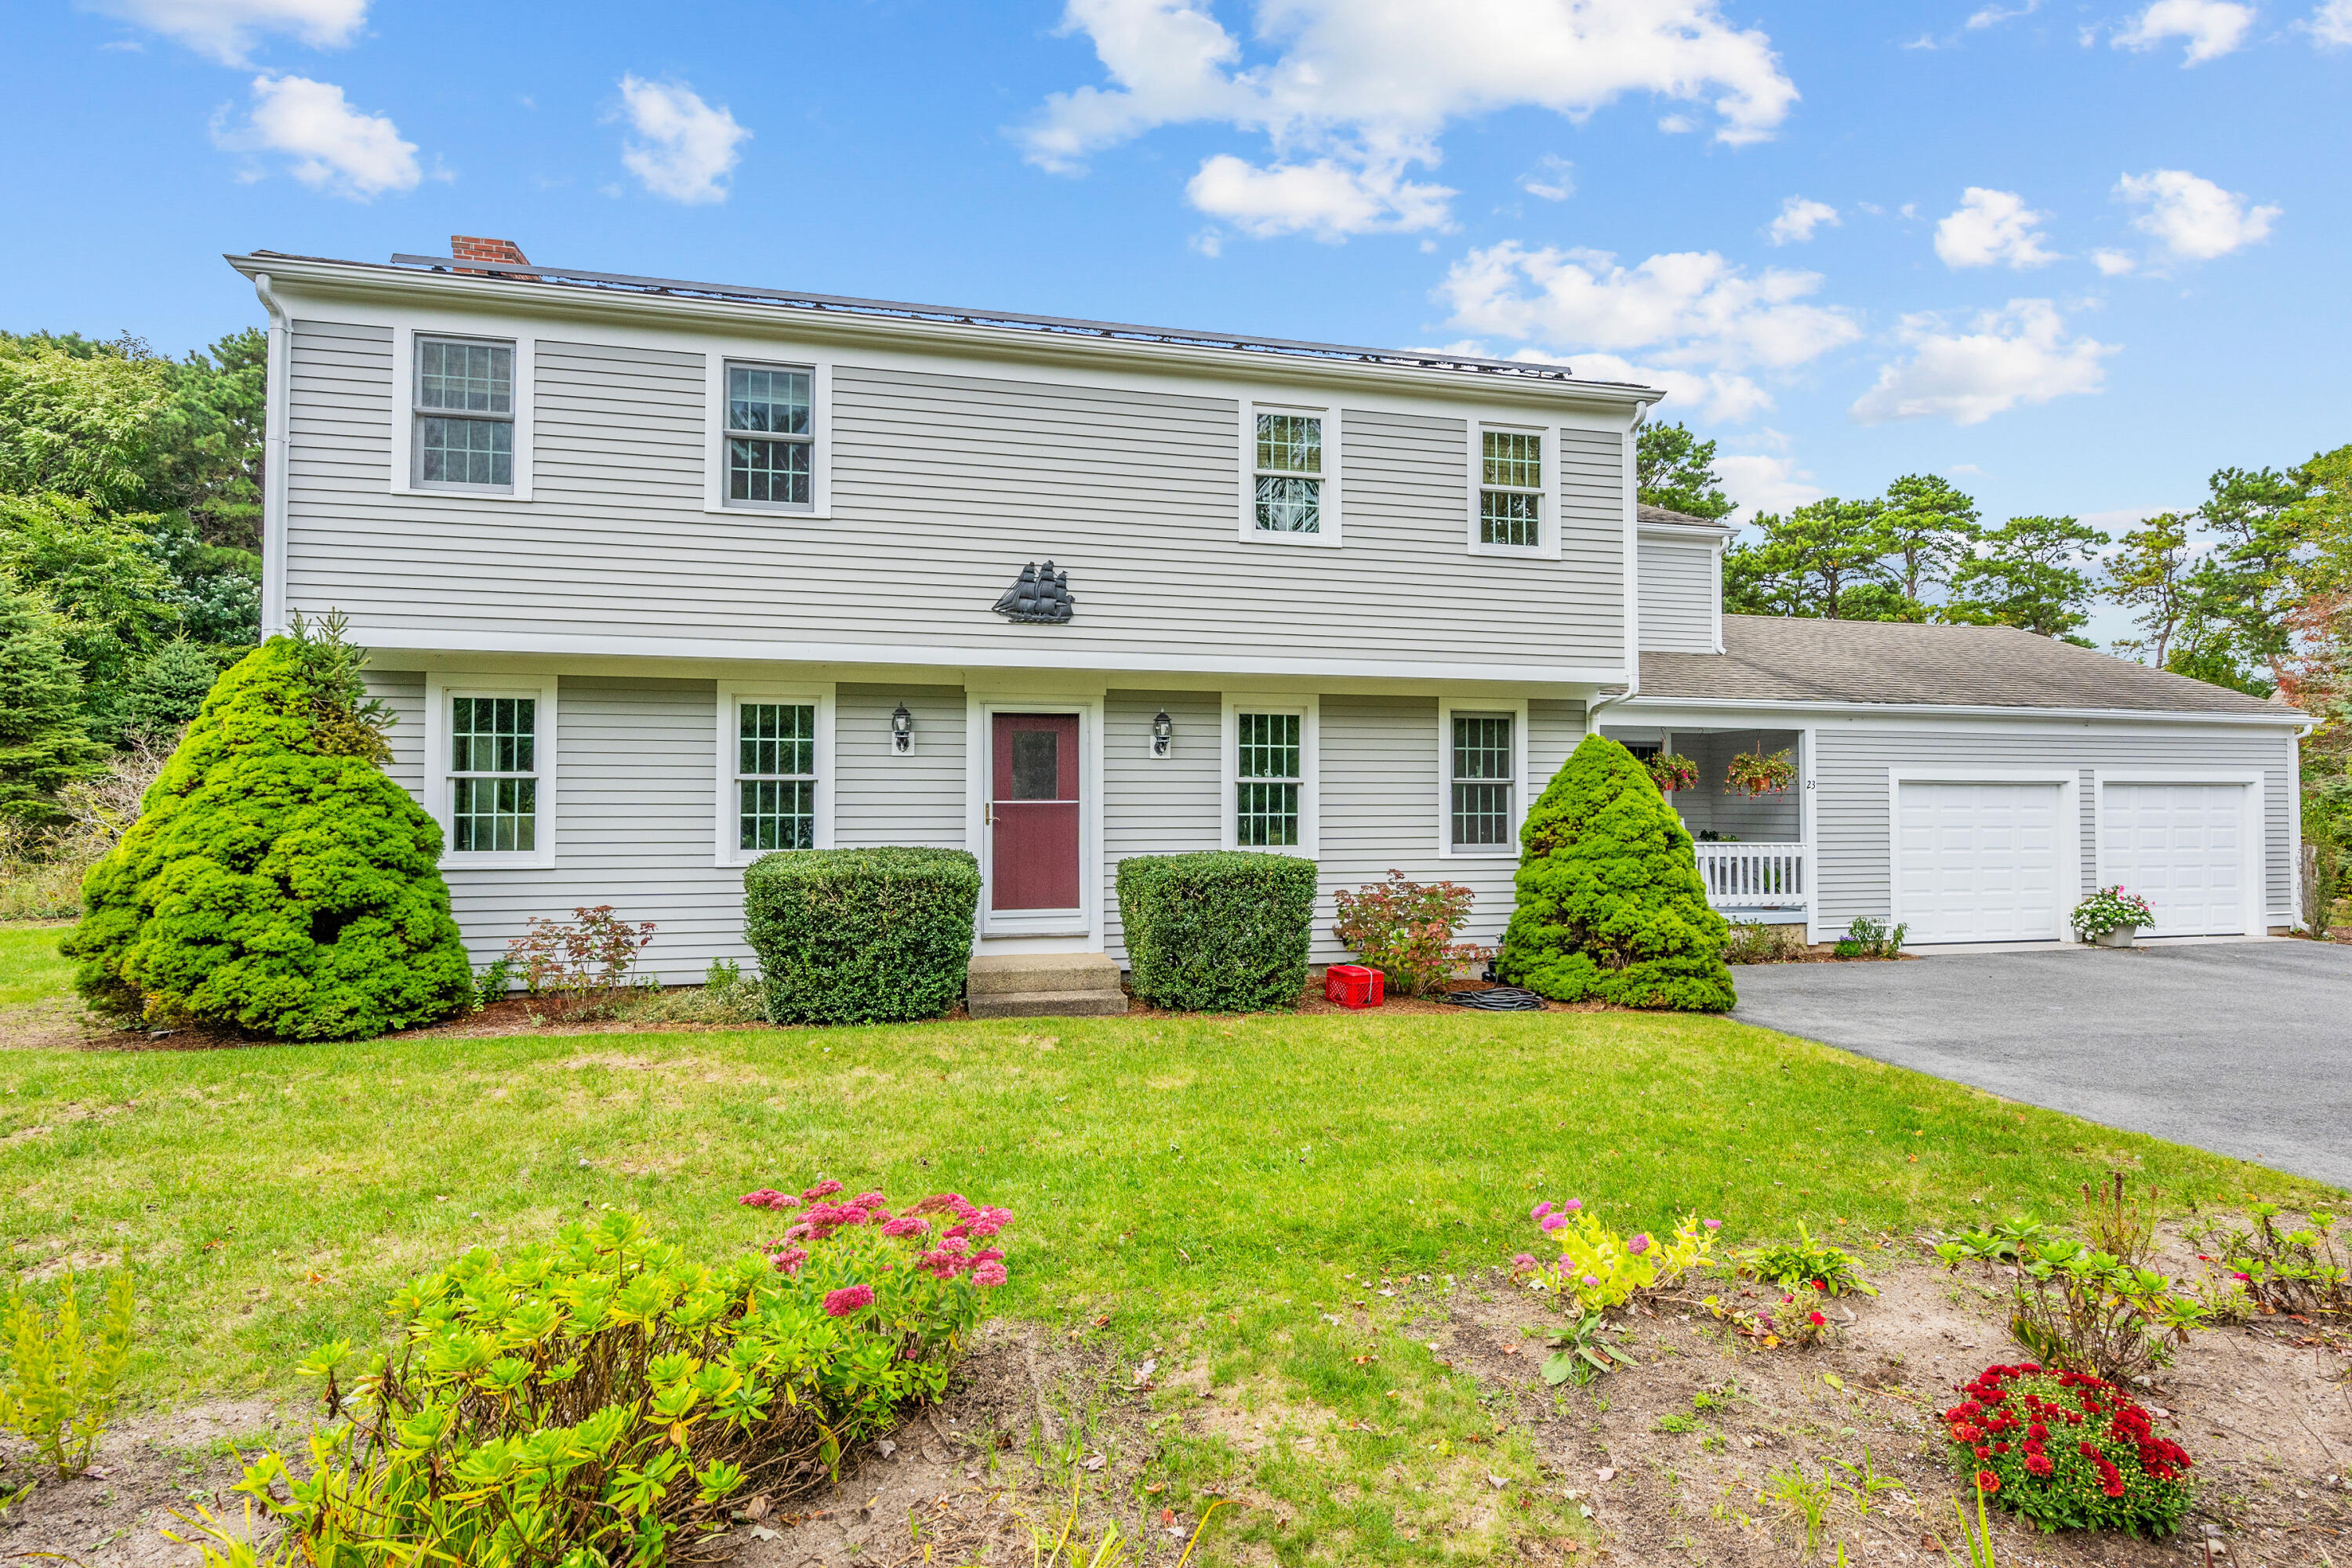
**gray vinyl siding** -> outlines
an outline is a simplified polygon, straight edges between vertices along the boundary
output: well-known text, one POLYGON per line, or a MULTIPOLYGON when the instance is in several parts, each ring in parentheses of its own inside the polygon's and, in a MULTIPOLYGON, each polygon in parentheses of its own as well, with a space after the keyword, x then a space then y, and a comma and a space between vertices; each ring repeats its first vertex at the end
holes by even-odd
POLYGON ((966 704, 961 687, 841 684, 836 688, 835 734, 835 779, 834 843, 841 848, 900 844, 966 848, 966 704), (890 749, 890 714, 903 700, 912 719, 912 751, 902 757, 890 749))
POLYGON ((1129 855, 1182 853, 1222 848, 1223 756, 1222 697, 1218 692, 1111 690, 1104 700, 1103 900, 1106 952, 1126 961, 1116 883, 1118 862, 1129 855), (1173 731, 1170 755, 1163 759, 1150 755, 1150 721, 1163 709, 1169 713, 1173 731))
POLYGON ((1718 647, 1716 592, 1717 557, 1713 547, 1686 539, 1643 538, 1638 548, 1638 596, 1640 647, 1644 651, 1714 653, 1718 647))
POLYGON ((1622 664, 1623 442, 1615 434, 1563 433, 1559 562, 1469 554, 1465 421, 1343 410, 1344 547, 1334 551, 1240 540, 1239 407, 1231 397, 1028 382, 1006 377, 838 366, 833 374, 830 518, 704 510, 705 355, 541 339, 535 352, 531 500, 389 493, 394 373, 390 332, 300 319, 292 335, 286 576, 289 609, 347 612, 362 641, 377 630, 458 648, 530 646, 521 639, 568 637, 655 652, 682 637, 766 642, 790 658, 796 645, 845 645, 891 659, 913 644, 992 650, 1011 659, 1230 658, 1239 636, 1257 656, 1474 664, 1607 668, 1622 664), (991 610, 1025 563, 1051 559, 1068 573, 1078 616, 1066 626, 1013 626, 991 610), (1476 605, 1480 637, 1464 635, 1463 605, 1476 605))
POLYGON ((1955 727, 1895 731, 1822 729, 1817 732, 1816 876, 1819 925, 1841 930, 1858 915, 1885 920, 1891 909, 1889 768, 1895 767, 2080 769, 2080 858, 2084 893, 2093 889, 2097 876, 2096 805, 2093 770, 2179 766, 2184 769, 2260 768, 2263 773, 2265 909, 2274 924, 2291 919, 2294 899, 2293 844, 2295 775, 2294 741, 2278 733, 2239 728, 2168 727, 2160 732, 2054 723, 2028 732, 2000 734, 1955 727))

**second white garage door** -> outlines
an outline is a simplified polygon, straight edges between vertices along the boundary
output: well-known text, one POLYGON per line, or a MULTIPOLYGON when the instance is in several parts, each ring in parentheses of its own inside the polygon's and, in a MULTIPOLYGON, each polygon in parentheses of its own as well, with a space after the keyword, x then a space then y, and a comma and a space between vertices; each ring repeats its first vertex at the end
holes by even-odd
POLYGON ((1895 900, 1897 915, 1908 927, 1911 942, 2049 941, 2063 935, 2061 788, 2054 783, 1904 782, 1900 784, 1896 806, 1895 900))
POLYGON ((2242 933, 2247 928, 2244 812, 2249 790, 2241 784, 2106 782, 2102 788, 2099 879, 2146 898, 2158 920, 2151 935, 2242 933))

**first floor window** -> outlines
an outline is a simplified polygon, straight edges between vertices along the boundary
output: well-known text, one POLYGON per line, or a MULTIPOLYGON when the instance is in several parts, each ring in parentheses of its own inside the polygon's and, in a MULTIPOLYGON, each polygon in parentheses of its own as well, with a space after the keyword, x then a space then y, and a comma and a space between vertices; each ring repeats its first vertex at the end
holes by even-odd
POLYGON ((728 501, 752 505, 804 506, 811 504, 814 442, 813 372, 808 369, 730 364, 727 365, 726 427, 728 501))
POLYGON ((1541 543, 1542 453, 1540 434, 1488 430, 1482 432, 1481 480, 1479 494, 1479 540, 1484 544, 1532 549, 1541 543))
POLYGON ((1255 416, 1254 516, 1256 530, 1272 532, 1317 533, 1321 531, 1323 474, 1322 420, 1313 416, 1260 413, 1255 416))
POLYGON ((815 847, 816 790, 816 708, 813 703, 743 702, 739 707, 736 784, 739 824, 738 847, 751 852, 815 847))
POLYGON ((1302 766, 1302 719, 1297 713, 1236 713, 1237 760, 1235 843, 1242 847, 1296 847, 1299 842, 1302 766))
POLYGON ((512 488, 515 405, 514 347, 508 343, 420 337, 415 341, 415 403, 416 483, 492 489, 512 488))
POLYGON ((1508 846, 1511 841, 1515 782, 1513 720, 1509 715, 1456 714, 1453 715, 1450 756, 1450 839, 1455 848, 1479 848, 1508 846))
POLYGON ((457 852, 529 852, 536 849, 538 802, 537 700, 531 698, 477 696, 451 698, 451 849, 457 852))

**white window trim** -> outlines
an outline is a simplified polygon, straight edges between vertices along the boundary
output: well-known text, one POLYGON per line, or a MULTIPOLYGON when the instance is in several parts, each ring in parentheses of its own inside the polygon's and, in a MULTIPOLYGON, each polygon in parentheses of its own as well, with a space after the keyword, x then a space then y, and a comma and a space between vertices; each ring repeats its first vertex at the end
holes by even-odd
POLYGON ((425 792, 427 811, 440 826, 445 848, 441 863, 446 868, 552 868, 557 861, 560 720, 557 677, 551 674, 510 676, 437 673, 427 676, 425 697, 425 792), (530 851, 458 851, 448 848, 452 833, 452 745, 451 700, 457 697, 529 697, 536 699, 534 752, 536 769, 534 848, 530 851))
POLYGON ((705 490, 702 510, 711 513, 828 520, 832 517, 830 483, 833 414, 833 362, 827 358, 796 354, 765 355, 713 349, 706 353, 705 490), (761 368, 808 369, 812 374, 811 503, 805 507, 777 503, 730 502, 727 498, 726 427, 727 382, 726 368, 730 363, 761 368))
POLYGON ((1466 451, 1467 475, 1465 541, 1471 554, 1558 561, 1561 558, 1560 498, 1562 493, 1559 458, 1561 445, 1556 428, 1505 419, 1474 419, 1468 422, 1466 451), (1480 502, 1484 468, 1483 435, 1488 431, 1538 436, 1543 473, 1539 507, 1539 543, 1533 547, 1490 544, 1480 540, 1480 502))
POLYGON ((1528 703, 1525 698, 1496 700, 1463 697, 1440 699, 1435 761, 1437 776, 1436 848, 1441 859, 1516 860, 1519 855, 1518 837, 1529 805, 1530 776, 1528 734, 1528 703), (1452 723, 1457 710, 1465 714, 1508 715, 1514 720, 1515 772, 1511 821, 1507 840, 1503 846, 1456 847, 1451 838, 1452 723))
POLYGON ((1887 868, 1888 925, 1907 923, 1901 904, 1901 838, 1900 790, 1907 783, 1977 784, 1990 783, 2050 784, 2060 787, 2058 883, 2061 898, 2052 942, 2067 942, 2073 939, 2066 917, 2084 895, 2081 858, 2082 826, 2081 770, 1980 767, 1958 764, 1929 767, 1896 765, 1887 769, 1888 863, 1887 868))
POLYGON ((528 335, 470 330, 463 325, 424 328, 404 324, 394 327, 392 437, 389 493, 510 502, 532 500, 535 421, 535 339, 528 335), (511 344, 514 352, 513 483, 508 489, 446 485, 424 486, 415 481, 415 461, 416 337, 420 336, 511 344))
POLYGON ((1329 548, 1341 547, 1343 525, 1342 431, 1341 412, 1338 406, 1313 403, 1244 399, 1240 401, 1239 453, 1240 506, 1238 515, 1239 537, 1244 542, 1329 548), (1307 534, 1258 529, 1255 520, 1255 421, 1260 413, 1309 416, 1321 421, 1320 449, 1323 455, 1322 485, 1318 499, 1318 531, 1307 534))
POLYGON ((1045 942, 1039 950, 1099 951, 1103 942, 1105 898, 1102 850, 1105 836, 1104 700, 1097 694, 1073 699, 1034 698, 966 689, 966 841, 982 866, 982 888, 975 921, 975 944, 989 940, 1035 938, 1045 942), (989 907, 992 888, 992 834, 988 819, 993 761, 992 722, 995 711, 1076 714, 1079 718, 1080 774, 1084 795, 1080 816, 1080 905, 1074 910, 992 913, 989 907))
POLYGON ((714 864, 721 868, 745 868, 772 851, 740 848, 736 767, 740 735, 740 706, 744 703, 812 703, 815 706, 814 747, 815 775, 814 847, 820 849, 835 848, 835 688, 832 682, 781 684, 721 680, 716 686, 714 864))
POLYGON ((1319 697, 1313 695, 1227 692, 1223 695, 1221 727, 1221 844, 1223 848, 1289 854, 1313 860, 1319 856, 1319 697), (1242 846, 1238 841, 1238 715, 1242 713, 1297 714, 1301 720, 1298 844, 1293 846, 1242 846))
MULTIPOLYGON (((2141 784, 2241 786, 2241 861, 2244 935, 2260 936, 2268 931, 2265 778, 2262 770, 2239 768, 2220 769, 2137 767, 2095 769, 2093 773, 2096 818, 2094 830, 2095 887, 2114 885, 2108 870, 2109 845, 2105 787, 2110 784, 2141 784)), ((2150 936, 2168 933, 2152 930, 2150 936)))

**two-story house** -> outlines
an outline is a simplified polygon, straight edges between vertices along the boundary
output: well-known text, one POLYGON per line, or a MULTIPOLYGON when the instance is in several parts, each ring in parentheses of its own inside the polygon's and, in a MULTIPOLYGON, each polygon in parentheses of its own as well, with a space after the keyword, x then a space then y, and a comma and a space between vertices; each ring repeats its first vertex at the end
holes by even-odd
POLYGON ((1773 621, 1720 614, 1721 528, 1635 505, 1633 438, 1655 390, 1576 378, 1568 368, 950 309, 531 266, 510 243, 457 240, 458 256, 366 264, 261 253, 233 258, 270 319, 265 621, 342 611, 398 723, 395 770, 446 830, 445 868, 468 945, 487 960, 530 917, 600 902, 659 926, 648 958, 667 981, 697 979, 711 957, 741 958, 741 868, 774 848, 919 843, 970 848, 982 864, 982 950, 1122 952, 1113 877, 1124 855, 1234 847, 1312 856, 1325 889, 1316 957, 1332 959, 1328 894, 1399 870, 1475 889, 1475 936, 1492 941, 1508 917, 1521 814, 1590 730, 1696 760, 1701 787, 1676 796, 1724 908, 1832 933, 1857 914, 1908 921, 1915 942, 2063 939, 2065 911, 2092 885, 2122 882, 2153 900, 2167 932, 2260 931, 2292 919, 2297 713, 2011 629, 1773 621), (1792 788, 1754 798, 1723 787, 1732 754, 1784 751, 1799 763, 1792 788))

